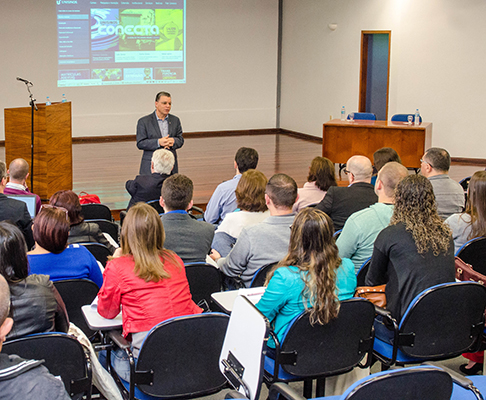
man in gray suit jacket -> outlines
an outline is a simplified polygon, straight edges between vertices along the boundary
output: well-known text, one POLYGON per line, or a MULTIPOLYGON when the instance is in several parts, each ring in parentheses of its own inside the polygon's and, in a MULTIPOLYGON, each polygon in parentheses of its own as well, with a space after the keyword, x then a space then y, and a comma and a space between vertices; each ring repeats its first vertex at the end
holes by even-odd
POLYGON ((169 113, 171 109, 171 95, 167 92, 160 92, 156 95, 155 104, 155 111, 152 113, 139 119, 137 126, 136 140, 138 149, 143 150, 143 154, 141 162, 139 175, 151 175, 151 160, 153 152, 160 148, 169 149, 174 155, 175 161, 172 173, 174 174, 178 172, 178 166, 176 150, 183 146, 184 142, 182 128, 179 118, 169 113))
POLYGON ((184 263, 205 262, 210 250, 214 234, 214 226, 206 222, 198 221, 192 218, 186 211, 192 207, 193 183, 187 176, 180 174, 175 174, 166 179, 162 186, 162 195, 160 199, 160 204, 164 209, 165 213, 160 216, 163 223, 166 236, 164 247, 173 251, 182 258, 184 263))

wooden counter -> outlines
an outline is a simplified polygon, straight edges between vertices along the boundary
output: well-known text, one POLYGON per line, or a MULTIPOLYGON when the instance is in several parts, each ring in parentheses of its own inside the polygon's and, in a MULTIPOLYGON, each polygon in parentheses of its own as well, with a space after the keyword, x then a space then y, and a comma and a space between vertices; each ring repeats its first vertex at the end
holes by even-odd
POLYGON ((403 164, 408 168, 420 168, 420 160, 426 149, 431 148, 432 123, 424 122, 419 125, 410 125, 405 122, 377 121, 357 120, 351 122, 335 119, 323 124, 323 156, 329 158, 332 162, 344 164, 351 157, 355 155, 366 155, 373 163, 373 153, 383 147, 390 147, 396 150, 401 158, 403 164))

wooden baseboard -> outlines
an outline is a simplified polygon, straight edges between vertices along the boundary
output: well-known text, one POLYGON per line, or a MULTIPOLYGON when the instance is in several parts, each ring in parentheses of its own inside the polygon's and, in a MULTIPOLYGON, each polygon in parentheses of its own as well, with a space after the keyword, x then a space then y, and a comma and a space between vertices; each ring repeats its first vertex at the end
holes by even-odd
MULTIPOLYGON (((290 130, 279 128, 269 128, 267 129, 257 129, 241 130, 219 131, 195 132, 184 132, 184 138, 188 139, 193 138, 215 137, 232 136, 257 135, 274 135, 279 134, 286 135, 317 143, 322 143, 322 138, 307 134, 290 130)), ((132 141, 136 141, 136 134, 130 135, 91 136, 85 137, 72 137, 72 144, 95 143, 118 142, 132 141)), ((452 157, 451 160, 452 164, 459 165, 486 166, 486 159, 476 158, 452 157)), ((0 142, 0 147, 4 147, 6 142, 2 139, 0 142)))
POLYGON ((455 165, 465 165, 478 166, 482 166, 486 167, 486 159, 473 158, 469 158, 451 157, 451 163, 455 165))

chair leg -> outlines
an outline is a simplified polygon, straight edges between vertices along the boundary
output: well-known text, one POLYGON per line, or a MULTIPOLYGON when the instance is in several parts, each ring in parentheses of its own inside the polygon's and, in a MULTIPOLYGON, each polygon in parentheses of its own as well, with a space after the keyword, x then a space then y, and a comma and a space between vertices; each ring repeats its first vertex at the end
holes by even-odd
POLYGON ((316 380, 316 398, 323 397, 325 396, 325 388, 326 378, 320 378, 316 380))
POLYGON ((303 391, 303 396, 308 399, 312 398, 313 382, 312 380, 304 380, 303 391))

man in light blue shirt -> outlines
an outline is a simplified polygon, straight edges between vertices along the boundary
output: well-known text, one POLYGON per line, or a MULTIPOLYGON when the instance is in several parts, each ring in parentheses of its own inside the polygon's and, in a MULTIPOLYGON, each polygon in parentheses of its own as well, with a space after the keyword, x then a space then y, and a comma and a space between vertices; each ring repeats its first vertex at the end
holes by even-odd
POLYGON ((255 149, 243 147, 241 147, 237 152, 235 156, 234 167, 236 171, 236 175, 230 180, 223 182, 217 187, 207 205, 204 215, 205 221, 214 224, 219 224, 227 213, 232 212, 237 208, 235 191, 242 173, 250 169, 256 169, 258 162, 258 153, 255 149))
POLYGON ((349 258, 354 263, 356 274, 362 265, 372 254, 375 240, 382 229, 389 225, 390 219, 393 213, 394 195, 395 188, 398 182, 404 177, 408 175, 407 169, 402 165, 396 162, 389 162, 380 169, 375 186, 375 192, 378 197, 378 202, 364 209, 354 213, 346 220, 344 227, 336 242, 339 252, 340 258, 349 258))

